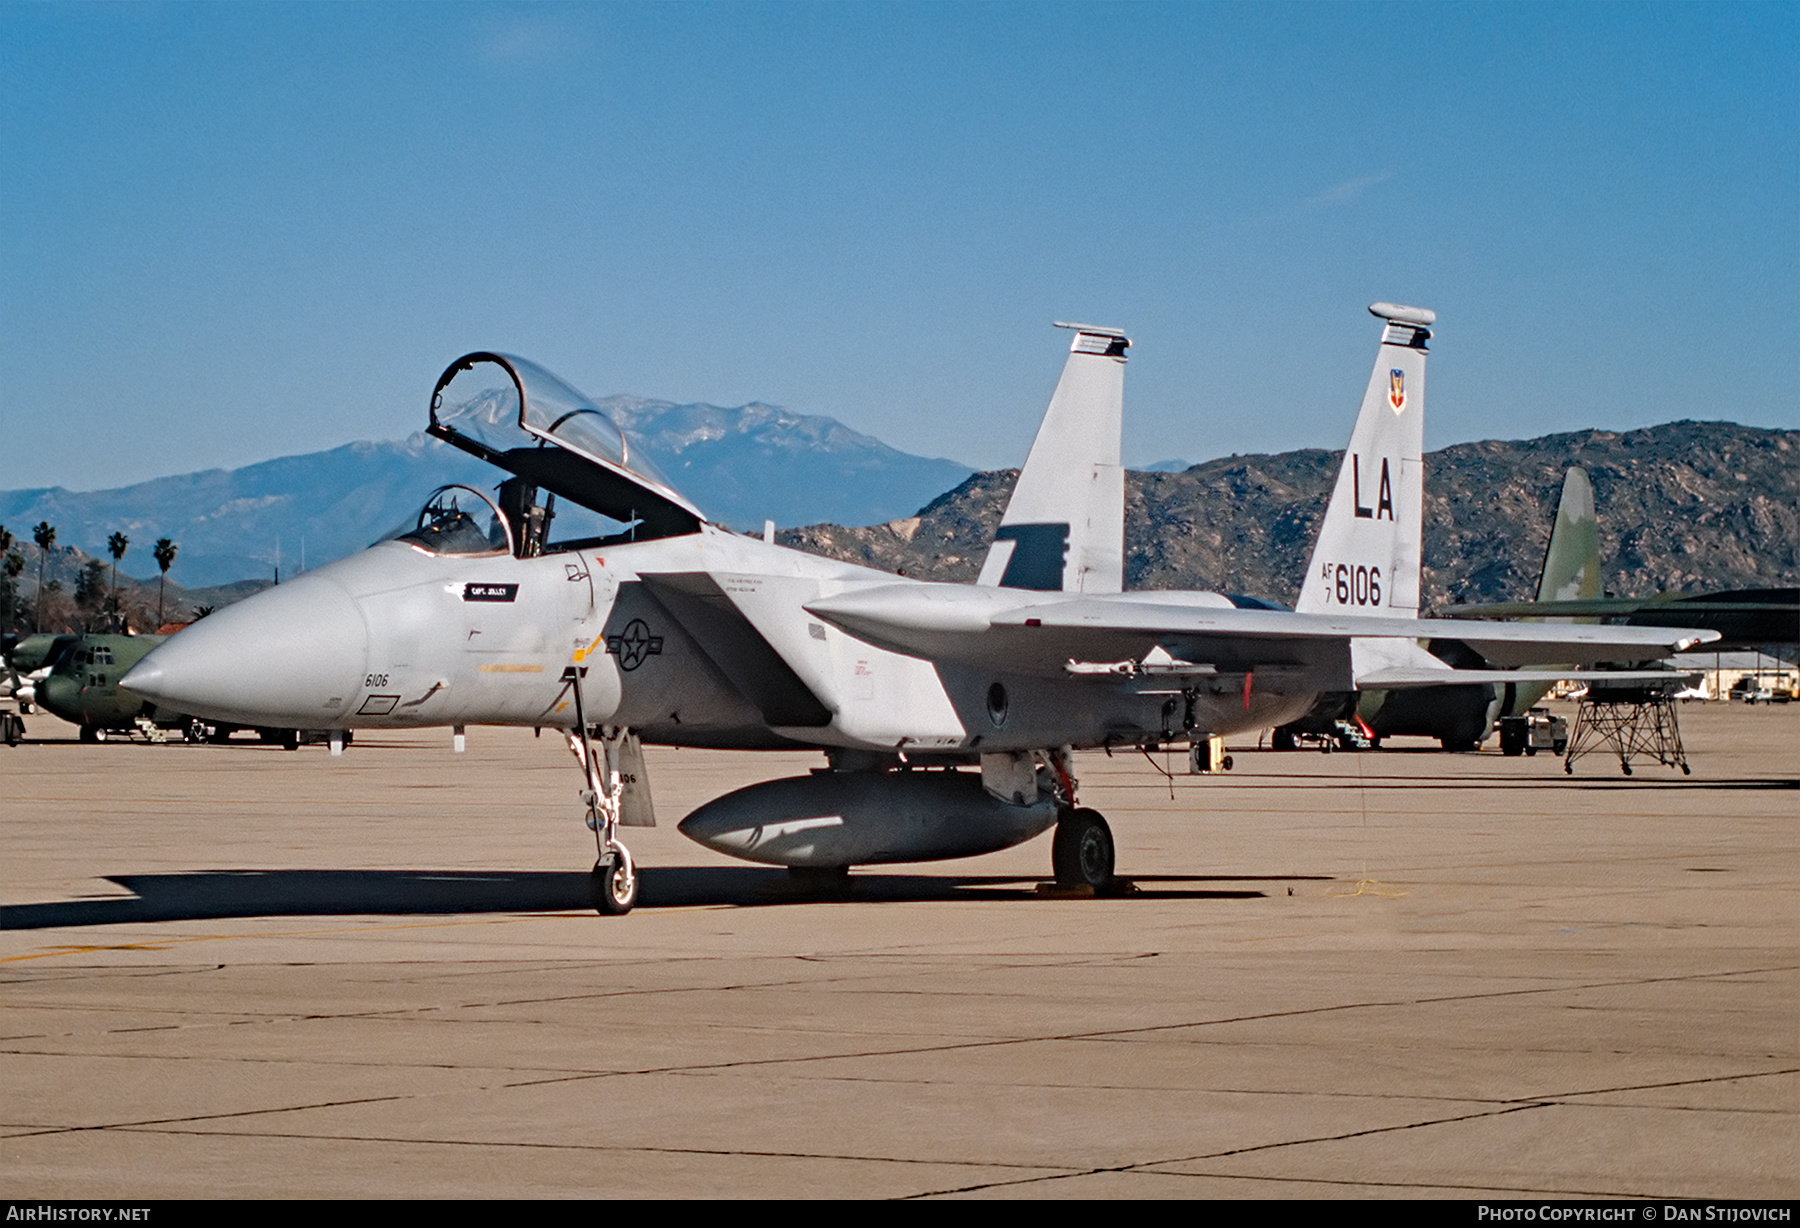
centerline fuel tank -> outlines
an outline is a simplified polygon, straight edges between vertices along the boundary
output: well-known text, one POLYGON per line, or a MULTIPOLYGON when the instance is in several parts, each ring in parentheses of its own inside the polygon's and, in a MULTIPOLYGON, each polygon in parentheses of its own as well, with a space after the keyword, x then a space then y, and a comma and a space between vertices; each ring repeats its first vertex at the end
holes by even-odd
POLYGON ((785 866, 824 868, 966 857, 1012 847, 1045 831, 1057 821, 1057 802, 1045 792, 1025 804, 1002 801, 984 788, 980 774, 951 770, 823 772, 759 783, 723 796, 697 809, 677 826, 684 835, 716 851, 744 859, 785 866))

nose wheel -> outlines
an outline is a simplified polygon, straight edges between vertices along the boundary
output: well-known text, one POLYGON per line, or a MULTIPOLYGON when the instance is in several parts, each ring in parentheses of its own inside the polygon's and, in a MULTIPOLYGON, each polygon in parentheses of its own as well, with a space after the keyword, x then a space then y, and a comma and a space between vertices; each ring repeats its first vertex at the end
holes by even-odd
POLYGON ((612 857, 597 862, 590 876, 591 899, 596 910, 603 915, 622 915, 631 911, 637 901, 638 889, 638 876, 628 851, 621 845, 615 845, 612 857))
POLYGON ((1082 807, 1069 812, 1057 822, 1053 838, 1052 857, 1054 876, 1059 885, 1069 887, 1087 887, 1099 891, 1112 885, 1114 877, 1114 842, 1108 825, 1099 812, 1082 807))

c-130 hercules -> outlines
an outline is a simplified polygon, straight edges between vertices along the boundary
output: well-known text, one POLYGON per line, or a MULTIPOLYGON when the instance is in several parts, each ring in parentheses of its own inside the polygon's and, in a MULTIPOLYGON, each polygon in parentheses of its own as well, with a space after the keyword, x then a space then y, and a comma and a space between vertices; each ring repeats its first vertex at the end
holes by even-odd
POLYGON ((955 858, 1008 848, 1055 827, 1051 861, 1058 881, 1104 888, 1114 879, 1113 840, 1103 817, 1078 805, 1072 750, 1159 745, 1274 726, 1300 717, 1323 692, 1565 677, 1577 663, 1655 658, 1711 637, 1683 630, 1428 621, 1418 618, 1424 368, 1433 312, 1382 303, 1379 352, 1296 613, 1206 592, 1122 592, 1124 476, 1119 451, 1127 336, 1117 329, 1074 324, 1069 357, 976 584, 917 581, 795 551, 711 525, 585 396, 528 360, 480 351, 453 362, 433 389, 429 433, 511 472, 495 499, 465 486, 436 491, 409 532, 220 611, 156 649, 123 680, 127 688, 177 710, 236 724, 336 729, 487 724, 564 728, 585 769, 588 824, 596 830, 595 905, 605 913, 631 909, 639 880, 619 829, 652 822, 640 744, 824 751, 826 770, 750 786, 709 802, 680 823, 682 833, 725 854, 828 877, 855 865, 955 858), (620 524, 611 535, 550 542, 555 495, 620 524), (1453 669, 1417 642, 1455 637, 1487 666, 1453 669))

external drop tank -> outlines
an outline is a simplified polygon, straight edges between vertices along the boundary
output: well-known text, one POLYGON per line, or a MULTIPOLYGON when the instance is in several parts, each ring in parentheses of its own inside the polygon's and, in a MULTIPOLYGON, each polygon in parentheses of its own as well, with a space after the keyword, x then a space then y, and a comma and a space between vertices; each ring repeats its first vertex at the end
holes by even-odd
POLYGON ((824 868, 966 857, 999 850, 1024 842, 1056 824, 1058 803, 1045 791, 1026 803, 1003 801, 988 790, 977 773, 951 770, 825 772, 764 782, 727 794, 697 809, 677 826, 682 834, 718 852, 753 861, 793 867, 824 868))

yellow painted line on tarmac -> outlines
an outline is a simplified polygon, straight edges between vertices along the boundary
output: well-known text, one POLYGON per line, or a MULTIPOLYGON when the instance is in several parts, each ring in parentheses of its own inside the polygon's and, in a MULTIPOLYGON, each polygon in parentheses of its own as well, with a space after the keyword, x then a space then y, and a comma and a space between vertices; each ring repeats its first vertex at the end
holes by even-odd
POLYGON ((1392 887, 1379 881, 1366 878, 1358 881, 1353 890, 1336 892, 1328 891, 1324 894, 1332 898, 1352 898, 1360 896, 1375 896, 1383 898, 1401 898, 1410 894, 1405 890, 1392 887))
POLYGON ((495 917, 476 920, 352 927, 337 929, 259 932, 201 935, 158 940, 151 943, 106 944, 56 947, 37 953, 0 958, 0 964, 69 955, 119 950, 161 951, 176 945, 234 939, 302 937, 342 935, 513 923, 533 921, 590 917, 596 915, 585 909, 520 916, 495 917))
POLYGON ((1246 938, 1229 938, 1225 941, 1232 943, 1247 943, 1286 940, 1302 940, 1317 935, 1295 934, 1273 934, 1246 938))

